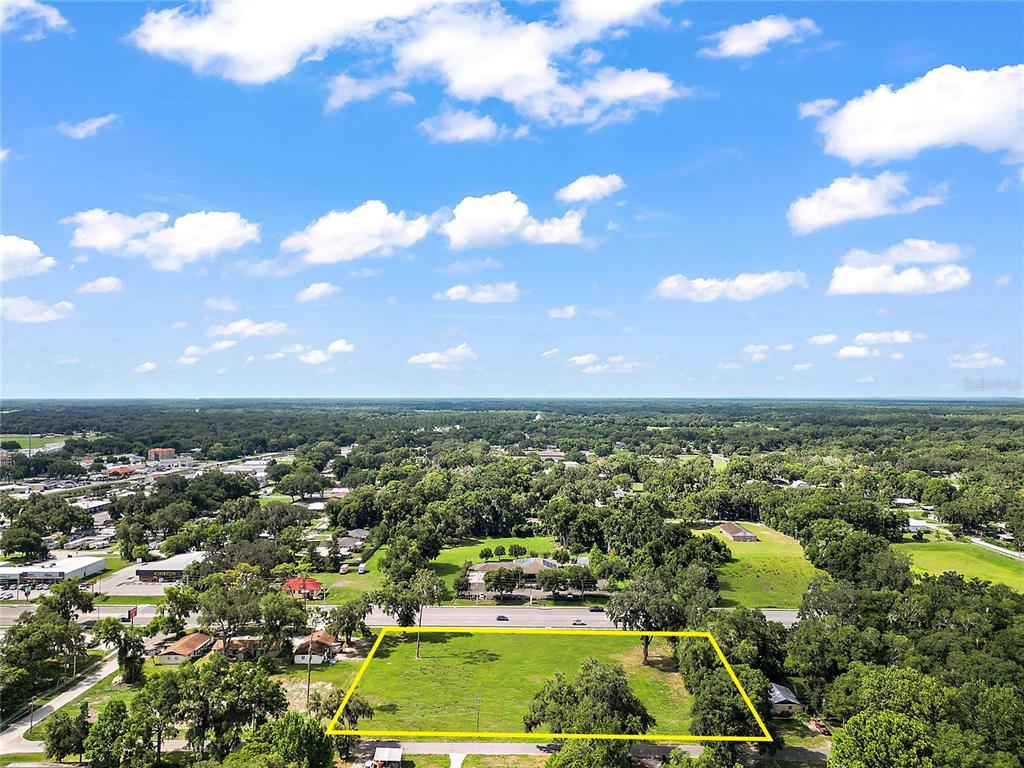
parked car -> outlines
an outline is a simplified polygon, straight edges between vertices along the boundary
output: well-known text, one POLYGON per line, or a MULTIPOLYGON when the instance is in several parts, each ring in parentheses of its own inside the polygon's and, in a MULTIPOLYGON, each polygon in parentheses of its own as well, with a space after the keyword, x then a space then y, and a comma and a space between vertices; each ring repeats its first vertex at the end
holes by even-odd
POLYGON ((496 618, 497 621, 502 622, 508 622, 509 618, 505 615, 498 615, 496 618))
POLYGON ((596 605, 589 608, 589 612, 594 613, 603 613, 605 610, 603 606, 596 605))
POLYGON ((832 734, 825 722, 819 719, 811 719, 809 722, 811 728, 821 734, 827 736, 832 734))
POLYGON ((574 619, 572 622, 572 626, 586 626, 586 622, 585 622, 581 619, 574 619))

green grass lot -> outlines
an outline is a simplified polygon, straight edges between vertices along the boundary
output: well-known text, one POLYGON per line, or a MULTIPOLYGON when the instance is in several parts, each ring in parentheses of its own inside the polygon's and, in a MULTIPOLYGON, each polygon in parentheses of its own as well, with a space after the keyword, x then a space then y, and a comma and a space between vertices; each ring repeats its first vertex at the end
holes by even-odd
POLYGON ((792 718, 780 718, 772 720, 770 726, 775 734, 783 738, 785 747, 797 747, 811 749, 821 748, 826 742, 825 737, 810 729, 805 720, 798 717, 792 718))
MULTIPOLYGON (((60 708, 72 714, 77 714, 82 702, 89 702, 90 715, 93 719, 106 702, 117 699, 129 704, 143 684, 141 683, 134 685, 114 685, 113 681, 121 674, 117 671, 99 681, 80 697, 60 708)), ((43 741, 45 728, 41 727, 35 727, 25 734, 25 739, 33 741, 43 741)), ((147 659, 143 666, 144 675, 151 674, 160 669, 153 659, 147 659)))
POLYGON ((67 439, 63 436, 53 437, 30 437, 27 435, 5 434, 0 436, 0 442, 5 441, 17 441, 22 448, 27 448, 31 442, 31 448, 38 448, 44 445, 59 442, 63 442, 67 439))
MULTIPOLYGON (((82 584, 88 584, 110 576, 115 572, 134 564, 134 563, 123 559, 119 556, 99 552, 94 555, 100 557, 104 557, 106 561, 106 567, 102 572, 92 575, 82 580, 82 584)), ((89 555, 90 554, 87 550, 84 554, 89 555)))
POLYGON ((385 548, 381 548, 374 552, 366 562, 367 572, 359 575, 357 566, 351 565, 349 573, 344 575, 334 573, 312 574, 328 586, 328 593, 327 602, 333 604, 340 603, 357 597, 365 593, 378 589, 382 584, 383 576, 378 567, 379 560, 385 548))
POLYGON ((722 600, 721 605, 727 607, 746 607, 797 608, 811 579, 819 572, 805 559, 802 548, 797 540, 759 524, 743 523, 744 527, 757 534, 758 542, 734 542, 727 540, 717 527, 697 532, 717 536, 726 541, 735 559, 718 570, 722 600))
POLYGON ((133 596, 115 595, 107 595, 96 600, 97 604, 133 606, 136 605, 153 605, 157 604, 163 599, 162 596, 150 595, 133 596))
POLYGON ((675 666, 669 643, 659 638, 651 645, 651 665, 643 666, 640 639, 633 637, 562 635, 526 635, 431 633, 422 635, 421 659, 415 659, 415 633, 411 631, 403 638, 389 635, 378 650, 356 690, 370 702, 376 713, 372 723, 375 729, 447 731, 475 731, 479 708, 480 731, 503 732, 523 732, 522 720, 535 693, 560 670, 572 678, 584 660, 591 657, 621 663, 629 676, 631 687, 657 721, 652 733, 675 734, 688 733, 692 701, 675 666))
POLYGON ((954 571, 968 578, 977 578, 1006 585, 1018 591, 1024 591, 1024 561, 1014 559, 969 543, 949 541, 903 542, 895 545, 896 549, 910 555, 913 570, 920 573, 939 574, 948 571, 954 571))
MULTIPOLYGON (((310 687, 312 691, 336 688, 347 690, 362 663, 362 659, 341 659, 334 664, 310 667, 310 687)), ((288 664, 280 669, 274 676, 284 687, 290 708, 305 711, 307 671, 305 666, 288 664)))
MULTIPOLYGON (((479 555, 480 550, 486 547, 492 550, 500 545, 507 549, 511 544, 518 544, 526 548, 528 553, 534 551, 540 554, 553 552, 558 546, 551 537, 530 537, 512 538, 493 538, 468 540, 455 547, 443 550, 437 558, 431 562, 430 567, 444 581, 450 593, 455 578, 462 566, 467 560, 477 563, 483 562, 479 555)), ((501 559, 508 562, 510 567, 513 559, 507 556, 501 559)))
POLYGON ((5 767, 13 763, 32 762, 43 762, 47 759, 45 753, 41 752, 35 753, 16 753, 0 754, 0 767, 5 767))
POLYGON ((258 501, 261 506, 265 506, 275 502, 289 504, 293 503, 294 498, 290 496, 279 494, 271 494, 271 495, 259 497, 258 501))
MULTIPOLYGON (((541 756, 509 755, 469 755, 462 764, 464 768, 539 768, 545 764, 547 757, 541 756)), ((418 755, 405 758, 402 762, 402 768, 448 768, 451 764, 449 755, 418 755)))

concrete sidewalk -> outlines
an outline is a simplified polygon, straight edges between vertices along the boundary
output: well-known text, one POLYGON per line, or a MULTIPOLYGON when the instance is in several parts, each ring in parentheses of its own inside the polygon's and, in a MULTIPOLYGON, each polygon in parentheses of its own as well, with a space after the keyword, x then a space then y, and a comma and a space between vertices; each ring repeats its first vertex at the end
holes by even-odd
POLYGON ((75 686, 63 692, 44 705, 36 709, 29 715, 7 727, 0 735, 0 754, 43 751, 42 741, 31 741, 23 738, 31 725, 37 725, 50 714, 76 699, 101 680, 117 671, 118 665, 115 654, 110 654, 98 666, 82 677, 75 686))

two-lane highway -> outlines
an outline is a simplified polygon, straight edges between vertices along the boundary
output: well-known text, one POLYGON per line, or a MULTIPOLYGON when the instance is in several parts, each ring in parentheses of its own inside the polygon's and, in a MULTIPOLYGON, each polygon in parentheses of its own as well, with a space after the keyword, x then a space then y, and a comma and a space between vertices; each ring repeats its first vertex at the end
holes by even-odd
MULTIPOLYGON (((587 607, 493 606, 453 606, 443 605, 424 608, 423 626, 465 626, 469 627, 502 626, 531 628, 572 627, 574 621, 581 621, 586 628, 615 628, 604 612, 591 612, 587 607), (508 617, 508 622, 498 620, 499 614, 508 617)), ((132 606, 99 604, 95 610, 81 617, 82 619, 117 618, 125 617, 132 606)), ((22 611, 35 609, 35 604, 0 604, 0 626, 11 626, 22 611)), ((797 610, 759 609, 770 620, 779 622, 788 628, 797 621, 797 610)), ((156 606, 152 604, 139 604, 135 624, 146 625, 156 614, 156 606)), ((394 626, 396 622, 393 618, 375 609, 368 619, 370 626, 394 626)), ((331 605, 313 604, 317 608, 331 609, 331 605)))

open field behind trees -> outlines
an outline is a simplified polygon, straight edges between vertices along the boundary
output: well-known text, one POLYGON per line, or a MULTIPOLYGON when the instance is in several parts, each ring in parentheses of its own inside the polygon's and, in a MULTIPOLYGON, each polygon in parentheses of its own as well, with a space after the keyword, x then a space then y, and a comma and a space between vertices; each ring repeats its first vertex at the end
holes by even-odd
POLYGON ((917 572, 937 575, 949 571, 959 573, 968 578, 977 578, 1006 585, 1018 591, 1024 591, 1024 562, 968 543, 948 541, 902 542, 895 545, 895 549, 910 555, 912 569, 917 572))
POLYGON ((763 525, 743 522, 743 526, 758 536, 758 542, 734 542, 727 539, 717 527, 697 532, 716 536, 726 541, 735 560, 718 569, 719 587, 722 597, 721 605, 727 607, 743 607, 798 608, 811 578, 820 573, 807 561, 799 541, 763 525))
POLYGON ((54 436, 42 437, 30 436, 26 434, 4 434, 0 436, 0 442, 16 441, 22 448, 26 448, 30 446, 33 448, 39 448, 47 444, 63 442, 67 439, 63 436, 54 436))
POLYGON ((335 604, 356 598, 363 594, 376 590, 382 585, 383 575, 379 568, 380 558, 387 547, 382 547, 375 552, 366 560, 366 573, 358 574, 358 566, 352 565, 348 574, 314 574, 315 579, 324 576, 324 582, 328 587, 327 603, 335 604))
MULTIPOLYGON (((481 549, 489 548, 493 551, 496 546, 504 546, 506 551, 510 545, 515 544, 525 547, 528 553, 535 552, 541 555, 553 552, 558 546, 551 537, 507 537, 501 538, 473 539, 462 543, 458 546, 444 549, 430 564, 430 568, 444 581, 452 598, 453 583, 462 566, 467 560, 476 563, 484 562, 479 555, 481 549)), ((512 558, 507 555, 499 560, 508 562, 508 567, 512 567, 512 558)), ((492 557, 489 562, 496 562, 500 559, 492 557)))
MULTIPOLYGON (((547 758, 543 756, 513 755, 468 755, 462 764, 463 768, 537 768, 544 765, 547 758)), ((411 755, 402 760, 402 768, 450 768, 451 762, 448 755, 411 755)))
MULTIPOLYGON (((523 719, 535 694, 560 671, 572 680, 584 660, 592 657, 604 662, 617 662, 624 667, 633 690, 657 722, 651 733, 680 734, 689 732, 692 699, 679 675, 670 644, 660 637, 651 644, 650 666, 643 666, 641 645, 637 637, 525 634, 423 633, 420 660, 415 659, 416 633, 411 629, 404 639, 394 634, 385 638, 355 690, 372 704, 376 716, 364 726, 375 730, 476 731, 478 711, 480 732, 524 732, 523 719)), ((707 642, 701 639, 686 639, 682 642, 707 642)))

